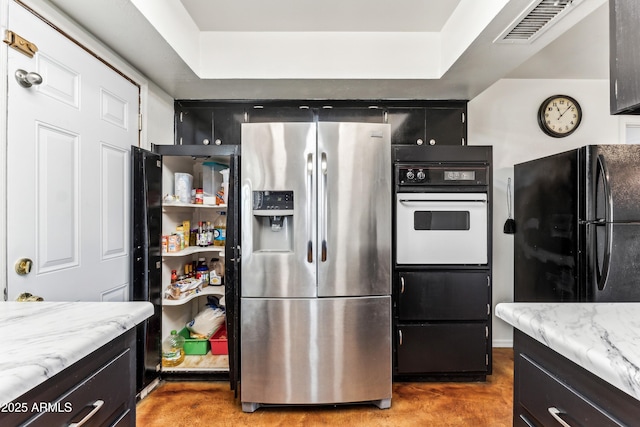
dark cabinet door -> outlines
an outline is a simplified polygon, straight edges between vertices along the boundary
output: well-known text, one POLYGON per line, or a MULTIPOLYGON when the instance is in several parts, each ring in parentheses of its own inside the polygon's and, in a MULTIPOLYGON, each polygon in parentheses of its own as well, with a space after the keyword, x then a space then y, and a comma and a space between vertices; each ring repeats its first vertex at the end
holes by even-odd
POLYGON ((209 108, 192 108, 190 109, 182 109, 176 112, 176 121, 175 125, 176 133, 176 145, 207 145, 213 142, 213 110, 209 108))
POLYGON ((446 271, 448 272, 405 272, 399 273, 398 307, 398 317, 401 321, 466 320, 487 320, 489 315, 489 275, 485 272, 446 271))
POLYGON ((231 106, 227 107, 217 107, 212 109, 213 137, 211 143, 217 145, 236 145, 240 144, 241 137, 241 124, 244 120, 244 108, 231 106))
POLYGON ((465 108, 455 108, 434 107, 426 109, 426 128, 425 143, 428 145, 466 145, 466 113, 465 108))
POLYGON ((414 145, 423 145, 426 137, 426 108, 389 108, 387 112, 388 116, 388 120, 391 130, 391 144, 414 145))
POLYGON ((610 110, 612 114, 637 114, 640 106, 640 76, 637 71, 640 67, 640 51, 638 47, 640 43, 640 33, 638 29, 640 22, 640 3, 636 0, 609 0, 610 34, 610 110))
POLYGON ((442 373, 486 372, 488 368, 487 363, 487 330, 484 323, 459 324, 451 323, 444 324, 423 324, 397 325, 397 374, 442 373))

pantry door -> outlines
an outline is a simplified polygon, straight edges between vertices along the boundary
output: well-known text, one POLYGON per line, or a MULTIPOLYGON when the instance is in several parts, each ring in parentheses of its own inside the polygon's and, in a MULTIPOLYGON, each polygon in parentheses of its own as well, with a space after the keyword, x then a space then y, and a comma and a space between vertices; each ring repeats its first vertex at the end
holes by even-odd
POLYGON ((9 47, 8 55, 7 194, 7 240, 8 300, 12 301, 25 291, 49 301, 125 301, 129 299, 130 173, 130 146, 138 144, 139 87, 117 73, 73 42, 22 7, 11 1, 9 6, 8 29, 36 45, 38 50, 33 59, 9 47), (23 88, 13 75, 19 69, 40 74, 42 83, 23 88))

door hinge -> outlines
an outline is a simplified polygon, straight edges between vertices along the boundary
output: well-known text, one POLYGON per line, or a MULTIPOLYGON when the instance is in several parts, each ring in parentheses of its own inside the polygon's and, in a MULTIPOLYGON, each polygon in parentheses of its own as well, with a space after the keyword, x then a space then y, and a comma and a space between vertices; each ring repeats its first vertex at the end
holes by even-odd
POLYGON ((142 129, 142 115, 140 112, 138 115, 138 130, 141 131, 142 129))
POLYGON ((462 123, 465 123, 465 115, 464 111, 461 115, 461 119, 462 123))
POLYGON ((490 304, 487 304, 487 314, 488 316, 492 313, 491 312, 490 304))
POLYGON ((19 35, 10 30, 6 30, 5 35, 4 42, 13 48, 24 54, 31 59, 38 50, 37 46, 33 43, 25 39, 19 35))
POLYGON ((183 121, 183 112, 180 112, 179 116, 179 120, 181 124, 183 121))
POLYGON ((4 301, 7 301, 8 299, 8 287, 5 286, 4 291, 4 301))

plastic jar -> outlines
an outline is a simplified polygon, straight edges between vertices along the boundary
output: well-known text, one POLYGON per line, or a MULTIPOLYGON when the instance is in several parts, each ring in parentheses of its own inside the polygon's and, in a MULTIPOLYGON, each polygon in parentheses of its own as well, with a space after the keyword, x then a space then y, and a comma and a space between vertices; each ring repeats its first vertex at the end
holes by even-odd
POLYGON ((172 330, 170 335, 163 341, 162 348, 162 366, 169 367, 176 366, 182 363, 185 357, 184 348, 185 338, 178 334, 176 330, 172 330))
POLYGON ((196 267, 196 279, 200 279, 202 281, 202 285, 205 286, 209 285, 210 279, 209 280, 210 275, 210 271, 207 265, 205 258, 199 258, 198 263, 196 267))
POLYGON ((198 188, 197 190, 196 188, 195 199, 195 204, 203 204, 204 198, 203 188, 198 188))
POLYGON ((212 258, 209 266, 210 272, 210 285, 219 285, 223 284, 224 270, 224 265, 219 258, 212 258))

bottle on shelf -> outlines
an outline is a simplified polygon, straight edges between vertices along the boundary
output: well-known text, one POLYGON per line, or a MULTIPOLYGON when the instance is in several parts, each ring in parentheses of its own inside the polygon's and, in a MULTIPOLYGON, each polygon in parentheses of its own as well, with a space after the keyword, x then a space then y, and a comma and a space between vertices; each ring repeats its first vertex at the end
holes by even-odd
POLYGON ((207 246, 211 246, 213 244, 214 236, 214 230, 212 225, 210 221, 207 221, 207 228, 206 226, 207 232, 207 246))
POLYGON ((214 237, 213 244, 216 246, 224 246, 226 238, 226 211, 221 211, 219 215, 214 222, 214 237))
POLYGON ((162 366, 169 367, 177 366, 183 362, 185 357, 184 348, 185 339, 174 330, 172 330, 170 335, 162 342, 162 366))
POLYGON ((171 270, 171 283, 175 283, 178 279, 177 272, 176 270, 171 270))

